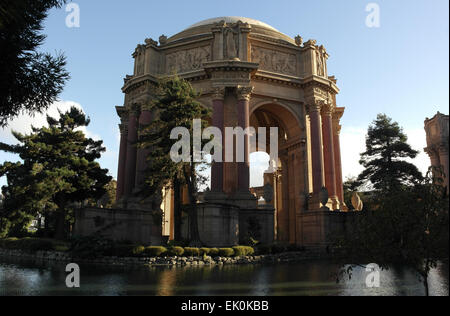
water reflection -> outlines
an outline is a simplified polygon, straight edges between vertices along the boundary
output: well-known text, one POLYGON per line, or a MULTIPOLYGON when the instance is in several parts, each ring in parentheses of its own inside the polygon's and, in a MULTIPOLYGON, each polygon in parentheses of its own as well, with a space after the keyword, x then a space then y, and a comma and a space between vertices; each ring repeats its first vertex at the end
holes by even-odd
MULTIPOLYGON (((69 289, 65 287, 65 264, 59 263, 48 264, 41 261, 22 261, 0 258, 0 295, 146 295, 169 296, 214 296, 229 295, 274 296, 289 295, 293 296, 344 295, 424 295, 423 286, 415 274, 401 267, 394 267, 390 270, 381 272, 381 288, 367 289, 365 282, 368 273, 362 268, 353 269, 353 277, 336 284, 337 265, 324 261, 314 261, 296 264, 228 266, 218 267, 193 267, 175 268, 157 267, 137 268, 81 265, 81 289, 69 289)), ((430 294, 435 295, 449 295, 448 262, 433 270, 430 276, 430 294)))

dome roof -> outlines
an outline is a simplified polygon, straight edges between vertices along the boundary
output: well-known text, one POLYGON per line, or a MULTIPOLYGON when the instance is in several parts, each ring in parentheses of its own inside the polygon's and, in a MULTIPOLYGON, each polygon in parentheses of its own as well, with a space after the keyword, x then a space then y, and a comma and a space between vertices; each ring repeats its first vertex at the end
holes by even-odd
POLYGON ((254 19, 243 17, 237 17, 229 16, 227 17, 218 17, 210 19, 205 20, 192 25, 183 31, 175 35, 168 39, 168 42, 172 42, 180 40, 186 38, 211 32, 211 27, 215 24, 223 21, 228 24, 236 23, 240 21, 244 23, 248 23, 252 28, 252 32, 255 33, 264 35, 279 39, 281 39, 291 43, 295 43, 295 41, 290 37, 282 33, 273 27, 263 22, 254 19))

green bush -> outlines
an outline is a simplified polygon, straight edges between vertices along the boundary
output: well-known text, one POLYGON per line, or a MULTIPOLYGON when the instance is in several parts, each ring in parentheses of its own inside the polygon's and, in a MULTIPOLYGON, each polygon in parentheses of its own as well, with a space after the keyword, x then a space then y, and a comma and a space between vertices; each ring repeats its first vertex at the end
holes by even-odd
POLYGON ((200 251, 200 255, 204 256, 203 255, 209 256, 211 252, 211 249, 209 248, 201 248, 200 251))
POLYGON ((235 257, 236 256, 248 256, 253 255, 255 251, 254 250, 252 247, 246 246, 237 246, 233 247, 235 257))
POLYGON ((185 251, 185 255, 188 256, 200 256, 200 250, 199 248, 185 247, 184 249, 185 251))
POLYGON ((7 238, 3 239, 0 239, 0 248, 7 249, 14 249, 14 246, 17 245, 18 238, 7 238))
POLYGON ((72 241, 71 248, 70 250, 75 257, 86 258, 96 258, 113 254, 114 252, 115 243, 113 241, 102 236, 97 235, 95 236, 90 236, 74 238, 72 241))
POLYGON ((50 251, 55 250, 55 246, 60 244, 55 241, 49 239, 27 238, 20 239, 16 238, 9 238, 0 240, 0 247, 6 249, 17 250, 21 250, 34 252, 39 251, 50 251))
POLYGON ((168 249, 168 255, 172 256, 176 256, 178 257, 182 256, 185 252, 185 251, 182 247, 174 246, 168 249))
POLYGON ((145 252, 144 250, 145 255, 147 255, 151 257, 158 257, 163 255, 167 253, 167 248, 160 246, 152 246, 145 248, 145 252))
POLYGON ((213 257, 218 256, 219 256, 219 249, 217 248, 211 248, 209 254, 209 256, 213 257))
POLYGON ((230 248, 220 248, 219 251, 219 255, 222 257, 232 257, 234 254, 234 249, 230 248))

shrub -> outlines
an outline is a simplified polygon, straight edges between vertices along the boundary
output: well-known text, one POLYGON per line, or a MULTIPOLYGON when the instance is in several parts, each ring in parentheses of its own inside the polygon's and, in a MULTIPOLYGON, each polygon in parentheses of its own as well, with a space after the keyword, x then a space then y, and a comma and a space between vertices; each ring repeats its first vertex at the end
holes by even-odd
POLYGON ((200 249, 198 248, 187 247, 183 249, 185 250, 185 255, 188 256, 200 256, 200 249))
POLYGON ((211 249, 209 248, 201 248, 200 251, 200 255, 204 256, 203 255, 209 256, 211 252, 211 249))
POLYGON ((175 246, 168 249, 168 254, 171 256, 178 256, 178 257, 182 256, 185 252, 185 250, 181 247, 175 246))
POLYGON ((230 248, 220 248, 219 251, 219 255, 223 257, 230 257, 234 255, 234 249, 230 248))
POLYGON ((15 249, 14 246, 16 246, 19 239, 17 238, 7 238, 5 239, 0 239, 0 247, 4 249, 15 249))
POLYGON ((237 246, 233 247, 235 257, 236 256, 247 256, 252 255, 254 254, 254 250, 252 247, 246 246, 237 246))
POLYGON ((162 255, 167 253, 167 248, 160 246, 152 246, 145 248, 145 252, 144 250, 145 255, 148 255, 152 257, 158 257, 162 255))
POLYGON ((219 256, 219 249, 217 248, 211 248, 209 254, 209 255, 213 257, 218 256, 219 256))
POLYGON ((75 257, 88 258, 95 258, 100 257, 114 253, 114 242, 101 236, 89 236, 85 237, 75 238, 72 241, 71 248, 70 250, 75 257))
POLYGON ((0 247, 6 249, 21 250, 34 252, 39 251, 49 251, 54 250, 54 247, 57 243, 54 241, 49 239, 27 238, 20 239, 16 238, 8 238, 0 241, 0 247))

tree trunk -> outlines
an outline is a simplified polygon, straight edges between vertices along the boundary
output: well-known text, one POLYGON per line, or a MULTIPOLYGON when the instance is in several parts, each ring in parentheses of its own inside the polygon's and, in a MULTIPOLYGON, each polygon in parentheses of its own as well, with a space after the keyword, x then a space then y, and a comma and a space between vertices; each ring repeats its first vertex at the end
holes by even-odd
POLYGON ((56 233, 55 238, 58 240, 64 240, 66 236, 65 237, 65 232, 66 222, 65 224, 66 211, 64 207, 63 207, 59 209, 57 214, 56 229, 56 233))
POLYGON ((173 181, 174 195, 174 240, 177 241, 181 241, 182 237, 181 228, 181 217, 182 213, 181 206, 181 188, 179 180, 176 177, 173 181))
POLYGON ((201 247, 202 243, 200 239, 198 227, 197 210, 197 202, 195 196, 196 189, 195 188, 195 171, 192 166, 189 172, 184 167, 184 174, 188 187, 189 208, 190 228, 190 246, 195 247, 201 247))

